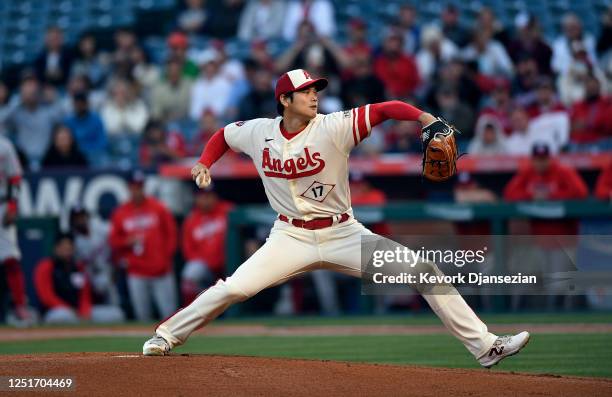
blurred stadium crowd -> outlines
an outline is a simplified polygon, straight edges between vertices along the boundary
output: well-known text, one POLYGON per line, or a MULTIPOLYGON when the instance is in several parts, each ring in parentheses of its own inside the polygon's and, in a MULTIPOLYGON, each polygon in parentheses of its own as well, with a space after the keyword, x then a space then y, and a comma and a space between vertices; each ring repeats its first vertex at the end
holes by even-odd
MULTIPOLYGON (((585 199, 589 194, 587 185, 573 168, 556 161, 555 155, 565 152, 601 153, 612 149, 612 9, 606 1, 569 2, 565 1, 402 2, 303 0, 217 0, 155 1, 59 0, 44 3, 12 0, 0 3, 2 72, 0 84, 0 132, 15 144, 24 169, 32 173, 58 168, 72 170, 149 169, 190 156, 198 156, 212 133, 230 121, 277 116, 273 90, 275 79, 289 69, 302 68, 330 80, 329 88, 320 94, 320 112, 327 113, 391 99, 405 100, 450 121, 461 130, 460 147, 471 155, 531 155, 533 164, 518 173, 500 194, 507 201, 585 199), (135 18, 134 9, 147 10, 154 18, 135 18), (42 50, 23 38, 33 38, 44 37, 42 50)), ((81 208, 72 208, 67 234, 59 234, 52 255, 39 263, 32 277, 47 322, 120 321, 126 317, 151 320, 151 302, 156 301, 158 318, 167 316, 225 273, 224 250, 227 212, 233 207, 212 190, 195 192, 194 208, 180 227, 163 203, 144 194, 142 173, 132 172, 128 181, 130 199, 115 209, 108 224, 81 208), (179 286, 174 282, 173 263, 178 250, 182 260, 179 286), (110 263, 122 263, 126 274, 118 280, 110 263)), ((356 150, 358 156, 375 157, 385 153, 421 153, 419 129, 414 122, 388 122, 381 126, 356 150)), ((464 173, 459 176, 452 195, 457 202, 496 202, 498 194, 464 173)), ((336 289, 347 283, 317 273, 312 279, 323 312, 334 315, 351 303, 338 302, 336 289)), ((5 263, 5 290, 10 289, 17 322, 30 320, 17 263, 5 263)), ((385 205, 386 196, 356 172, 351 177, 352 205, 385 205)), ((532 221, 532 234, 577 234, 577 221, 532 221)), ((283 288, 274 310, 278 313, 300 312, 302 287, 283 288)), ((594 194, 603 201, 612 198, 612 165, 600 175, 594 194)), ((488 224, 456 224, 458 234, 491 234, 488 224)), ((389 224, 368 225, 375 233, 390 234, 389 224)), ((256 238, 246 245, 247 255, 259 247, 256 238)))
MULTIPOLYGON (((61 19, 62 8, 69 15, 77 5, 70 1, 50 2, 48 13, 56 16, 56 24, 44 31, 44 47, 19 69, 19 78, 4 78, 0 86, 0 133, 10 136, 30 170, 62 166, 95 167, 148 167, 198 154, 214 130, 234 120, 276 116, 273 89, 274 79, 291 68, 304 67, 314 76, 323 75, 331 80, 330 88, 321 95, 321 111, 325 113, 388 99, 403 99, 452 121, 462 132, 462 147, 471 154, 528 154, 535 139, 548 142, 554 153, 562 151, 605 151, 611 147, 612 121, 612 36, 612 9, 604 9, 605 3, 589 2, 591 16, 601 10, 601 19, 586 29, 578 12, 585 7, 559 1, 549 2, 559 13, 545 34, 535 5, 530 2, 438 5, 438 13, 412 3, 394 2, 380 6, 387 11, 370 18, 371 2, 291 1, 190 0, 170 7, 166 13, 166 36, 137 34, 137 29, 128 25, 104 31, 106 39, 82 21, 77 31, 68 20, 61 19), (66 41, 65 29, 76 39, 66 41), (428 10, 423 16, 418 9, 428 10)), ((415 123, 386 123, 358 150, 362 155, 421 151, 415 123)), ((23 10, 23 3, 7 1, 3 6, 7 20, 23 10)), ((92 7, 109 7, 108 16, 125 6, 91 0, 79 2, 92 7)), ((3 41, 10 41, 12 32, 6 29, 3 41)), ((43 11, 28 10, 34 16, 43 11)))

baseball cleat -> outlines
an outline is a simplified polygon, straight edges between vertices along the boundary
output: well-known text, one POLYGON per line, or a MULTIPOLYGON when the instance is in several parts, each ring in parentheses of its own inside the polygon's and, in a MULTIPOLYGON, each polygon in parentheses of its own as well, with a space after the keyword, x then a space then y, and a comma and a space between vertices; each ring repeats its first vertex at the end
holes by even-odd
POLYGON ((143 355, 148 356, 163 356, 168 354, 171 348, 167 341, 163 338, 159 336, 155 336, 150 339, 144 343, 143 348, 143 355))
POLYGON ((528 332, 524 331, 516 335, 511 335, 499 336, 493 344, 489 351, 486 352, 484 356, 480 357, 478 360, 481 365, 486 368, 489 368, 499 363, 503 359, 518 353, 529 341, 530 335, 528 332))

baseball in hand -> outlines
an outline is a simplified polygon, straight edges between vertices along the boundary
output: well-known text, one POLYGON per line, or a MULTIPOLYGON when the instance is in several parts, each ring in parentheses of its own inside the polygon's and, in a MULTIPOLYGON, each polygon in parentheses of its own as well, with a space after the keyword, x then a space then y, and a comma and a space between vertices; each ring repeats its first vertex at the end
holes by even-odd
POLYGON ((208 173, 206 172, 201 172, 196 178, 196 183, 199 188, 204 188, 210 185, 211 179, 208 173))

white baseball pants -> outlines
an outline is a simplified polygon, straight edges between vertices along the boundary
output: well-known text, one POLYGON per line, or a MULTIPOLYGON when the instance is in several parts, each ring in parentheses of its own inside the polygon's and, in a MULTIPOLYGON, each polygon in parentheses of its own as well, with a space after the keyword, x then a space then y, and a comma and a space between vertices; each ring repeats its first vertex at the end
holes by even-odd
MULTIPOLYGON (((156 328, 156 333, 168 341, 172 347, 183 344, 193 331, 206 325, 234 303, 246 300, 266 288, 280 284, 302 273, 318 269, 326 269, 361 277, 361 236, 374 234, 352 217, 347 221, 327 228, 316 230, 301 229, 280 220, 276 221, 265 244, 235 271, 233 275, 224 280, 220 280, 213 286, 203 292, 188 306, 180 310, 156 328)), ((487 327, 475 314, 458 293, 439 295, 424 295, 425 299, 447 328, 477 358, 485 354, 497 337, 488 331, 487 327)))

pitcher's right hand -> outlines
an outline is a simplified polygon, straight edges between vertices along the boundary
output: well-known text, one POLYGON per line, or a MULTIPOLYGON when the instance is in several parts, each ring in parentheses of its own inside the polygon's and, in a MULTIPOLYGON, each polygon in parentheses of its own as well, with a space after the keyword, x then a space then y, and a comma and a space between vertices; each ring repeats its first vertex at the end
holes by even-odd
POLYGON ((191 170, 191 175, 197 186, 201 189, 205 188, 211 184, 211 179, 210 172, 208 168, 202 164, 198 162, 191 170))

